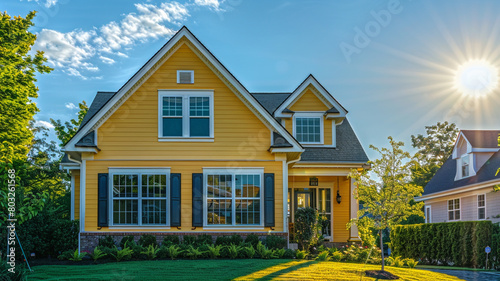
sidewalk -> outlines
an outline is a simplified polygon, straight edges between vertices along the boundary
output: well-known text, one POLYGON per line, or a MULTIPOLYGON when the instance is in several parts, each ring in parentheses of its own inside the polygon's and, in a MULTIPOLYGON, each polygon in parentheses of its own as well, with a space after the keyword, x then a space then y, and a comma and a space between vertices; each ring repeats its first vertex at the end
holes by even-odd
POLYGON ((426 270, 435 272, 442 273, 458 277, 458 278, 469 281, 496 281, 500 280, 500 272, 478 271, 459 270, 435 269, 420 269, 422 270, 426 270))

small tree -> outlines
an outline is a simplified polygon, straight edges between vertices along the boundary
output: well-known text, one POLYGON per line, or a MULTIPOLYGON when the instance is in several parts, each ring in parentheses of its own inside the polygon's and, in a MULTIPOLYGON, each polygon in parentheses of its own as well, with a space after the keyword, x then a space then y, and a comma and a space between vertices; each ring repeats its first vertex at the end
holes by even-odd
POLYGON ((314 209, 310 207, 300 209, 295 212, 295 219, 294 223, 295 231, 295 238, 298 243, 301 249, 305 250, 309 250, 309 246, 316 244, 321 236, 321 226, 318 220, 318 212, 314 209))
POLYGON ((383 230, 391 227, 399 223, 411 215, 423 215, 422 208, 422 202, 410 205, 410 201, 416 196, 420 196, 423 190, 422 187, 412 183, 411 174, 411 169, 415 163, 410 158, 410 154, 400 149, 405 143, 394 141, 392 137, 388 137, 391 147, 380 149, 372 145, 369 146, 380 154, 380 158, 372 162, 372 172, 375 177, 371 178, 370 173, 364 169, 364 171, 352 170, 350 176, 355 182, 356 187, 355 192, 355 198, 363 203, 364 208, 358 211, 358 216, 350 222, 362 227, 366 226, 366 220, 371 220, 373 223, 373 228, 379 232, 380 238, 380 244, 382 255, 382 271, 384 271, 383 236, 383 230))

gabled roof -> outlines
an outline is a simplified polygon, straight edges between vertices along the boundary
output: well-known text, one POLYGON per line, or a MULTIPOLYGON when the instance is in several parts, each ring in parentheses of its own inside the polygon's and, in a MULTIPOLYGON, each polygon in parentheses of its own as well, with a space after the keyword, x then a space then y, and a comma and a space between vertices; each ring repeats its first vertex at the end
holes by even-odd
POLYGON ((470 143, 473 148, 498 148, 499 146, 498 141, 498 137, 500 133, 500 130, 461 130, 461 131, 470 143))
POLYGON ((254 98, 270 113, 272 114, 281 103, 291 95, 291 93, 251 93, 254 98))
POLYGON ((276 117, 283 117, 284 110, 289 108, 300 96, 307 87, 311 84, 318 91, 314 93, 324 102, 330 109, 327 111, 334 111, 326 113, 336 113, 335 110, 339 112, 341 117, 345 117, 348 112, 324 87, 320 84, 311 73, 281 104, 280 104, 274 111, 273 114, 276 117))
POLYGON ((339 162, 356 162, 365 163, 369 160, 363 148, 346 117, 341 125, 336 126, 336 148, 310 147, 306 147, 304 152, 302 154, 300 162, 317 162, 326 163, 330 162, 334 163, 339 162))
POLYGON ((498 180, 500 183, 500 173, 496 175, 497 170, 500 168, 500 150, 492 155, 474 176, 459 180, 454 180, 456 173, 457 166, 456 162, 457 160, 450 157, 436 173, 425 187, 422 196, 426 196, 434 193, 438 193, 448 191, 459 188, 494 180, 498 180))
MULTIPOLYGON (((64 151, 79 151, 75 145, 83 137, 93 130, 97 129, 102 123, 106 121, 117 108, 126 101, 147 78, 179 47, 179 41, 184 38, 196 48, 206 60, 206 63, 214 67, 227 82, 227 84, 237 95, 262 122, 272 130, 278 132, 293 147, 289 148, 280 148, 279 151, 289 151, 302 152, 303 149, 299 142, 276 120, 220 62, 184 25, 156 54, 113 95, 91 116, 82 125, 79 130, 68 143, 64 147, 64 151)), ((95 108, 97 109, 97 103, 95 108)))

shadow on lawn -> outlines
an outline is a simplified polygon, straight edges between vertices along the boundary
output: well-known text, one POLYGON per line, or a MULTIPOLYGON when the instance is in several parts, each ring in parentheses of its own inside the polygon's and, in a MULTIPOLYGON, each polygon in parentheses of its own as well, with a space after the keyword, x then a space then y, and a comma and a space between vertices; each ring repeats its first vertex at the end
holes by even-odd
POLYGON ((286 263, 280 264, 267 268, 261 270, 245 276, 239 277, 233 280, 271 280, 279 276, 311 265, 316 263, 316 261, 311 261, 303 260, 301 261, 293 261, 286 263))

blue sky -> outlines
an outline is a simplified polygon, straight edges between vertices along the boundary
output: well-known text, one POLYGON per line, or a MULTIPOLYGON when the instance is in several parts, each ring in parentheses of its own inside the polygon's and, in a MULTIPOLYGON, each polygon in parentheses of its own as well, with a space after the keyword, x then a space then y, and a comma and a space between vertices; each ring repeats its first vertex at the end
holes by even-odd
POLYGON ((500 19, 495 12, 500 10, 500 1, 460 1, 456 0, 426 1, 395 0, 333 1, 196 0, 184 1, 139 1, 11 0, 2 4, 2 10, 11 15, 25 15, 32 10, 39 11, 32 32, 39 34, 35 49, 45 50, 54 69, 52 73, 38 76, 39 97, 36 101, 40 109, 36 117, 37 121, 47 121, 51 118, 67 120, 76 116, 74 105, 83 100, 90 104, 97 91, 116 91, 183 25, 187 26, 224 65, 252 92, 288 92, 296 88, 311 72, 349 112, 348 117, 370 157, 377 157, 367 145, 386 146, 389 134, 410 146, 410 135, 424 132, 424 126, 446 120, 454 122, 462 129, 500 129, 500 92, 497 88, 487 95, 478 98, 465 95, 456 89, 454 79, 460 66, 470 60, 482 60, 497 68, 500 63, 500 19))

